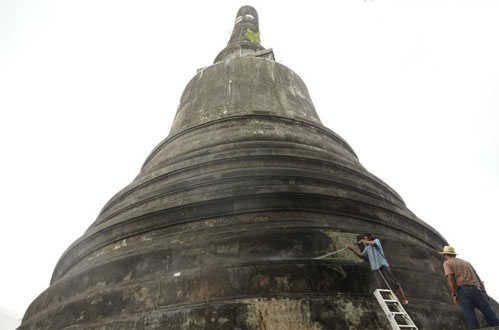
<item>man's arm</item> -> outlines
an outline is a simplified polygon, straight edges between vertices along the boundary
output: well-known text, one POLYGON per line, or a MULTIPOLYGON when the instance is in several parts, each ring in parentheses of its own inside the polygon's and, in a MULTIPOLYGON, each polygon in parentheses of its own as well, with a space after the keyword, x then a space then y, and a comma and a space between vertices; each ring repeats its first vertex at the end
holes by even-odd
POLYGON ((456 305, 460 305, 459 304, 457 296, 457 286, 455 276, 454 274, 448 274, 447 277, 447 279, 451 295, 452 295, 454 302, 456 305))
POLYGON ((374 241, 368 241, 363 239, 358 243, 363 243, 371 246, 375 246, 376 244, 377 243, 373 240, 374 241))
POLYGON ((349 247, 347 248, 359 257, 359 258, 364 259, 364 256, 357 251, 352 248, 353 247, 349 247))

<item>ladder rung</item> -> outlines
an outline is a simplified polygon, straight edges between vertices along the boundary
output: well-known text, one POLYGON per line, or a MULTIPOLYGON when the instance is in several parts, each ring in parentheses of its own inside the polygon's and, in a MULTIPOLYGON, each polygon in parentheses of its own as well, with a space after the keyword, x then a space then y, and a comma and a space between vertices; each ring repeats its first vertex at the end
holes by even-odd
POLYGON ((418 330, 418 327, 414 323, 405 309, 392 291, 387 289, 375 289, 374 294, 390 323, 392 329, 395 330, 407 329, 418 330), (387 300, 384 296, 388 297, 387 300), (387 296, 385 293, 389 293, 387 296))
POLYGON ((411 321, 413 320, 408 320, 406 321, 410 321, 412 322, 404 323, 398 323, 396 320, 397 325, 400 327, 410 328, 415 327, 415 324, 411 321), (411 324, 408 324, 409 323, 411 324))

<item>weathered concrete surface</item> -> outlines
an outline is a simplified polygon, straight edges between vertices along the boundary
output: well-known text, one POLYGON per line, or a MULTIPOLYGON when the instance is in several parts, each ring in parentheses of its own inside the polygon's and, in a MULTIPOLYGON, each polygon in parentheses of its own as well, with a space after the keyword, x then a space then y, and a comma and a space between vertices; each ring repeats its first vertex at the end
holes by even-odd
MULTIPOLYGON (((459 309, 453 306, 443 277, 440 257, 435 251, 448 244, 437 232, 407 209, 400 196, 382 181, 365 170, 348 144, 339 136, 322 125, 302 80, 285 66, 250 54, 231 53, 230 57, 200 71, 186 87, 169 136, 152 151, 136 179, 110 199, 88 231, 66 250, 54 271, 51 286, 34 301, 26 313, 20 329, 145 329, 298 329, 390 329, 372 294, 377 284, 368 266, 346 251, 325 260, 313 260, 314 257, 357 241, 361 232, 370 231, 381 238, 395 275, 403 284, 411 303, 407 309, 420 329, 465 329, 464 320, 459 309)), ((236 38, 231 47, 242 47, 246 42, 236 38)), ((245 7, 243 14, 252 10, 245 7)))

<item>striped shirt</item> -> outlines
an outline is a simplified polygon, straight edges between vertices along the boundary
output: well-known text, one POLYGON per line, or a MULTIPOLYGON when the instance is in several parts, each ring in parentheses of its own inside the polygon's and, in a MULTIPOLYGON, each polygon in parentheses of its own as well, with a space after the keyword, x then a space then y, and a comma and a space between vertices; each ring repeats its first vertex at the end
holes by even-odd
POLYGON ((384 255, 384 251, 383 250, 380 242, 379 239, 374 239, 374 241, 375 245, 371 246, 372 245, 367 245, 365 249, 363 250, 362 254, 364 257, 368 257, 370 264, 372 270, 376 270, 382 267, 383 266, 389 267, 389 265, 384 255))

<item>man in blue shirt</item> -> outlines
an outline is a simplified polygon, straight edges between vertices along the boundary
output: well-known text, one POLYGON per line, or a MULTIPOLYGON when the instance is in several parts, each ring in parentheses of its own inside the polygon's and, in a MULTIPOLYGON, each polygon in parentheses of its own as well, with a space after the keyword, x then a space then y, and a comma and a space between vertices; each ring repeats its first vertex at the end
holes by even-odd
POLYGON ((359 257, 362 259, 368 258, 372 270, 377 272, 388 286, 390 289, 394 288, 396 293, 400 296, 400 300, 402 304, 408 304, 407 300, 400 284, 396 279, 393 274, 385 257, 384 252, 379 239, 375 239, 371 233, 364 234, 362 240, 358 243, 363 243, 365 246, 364 250, 360 253, 356 251, 351 247, 348 248, 359 257))

